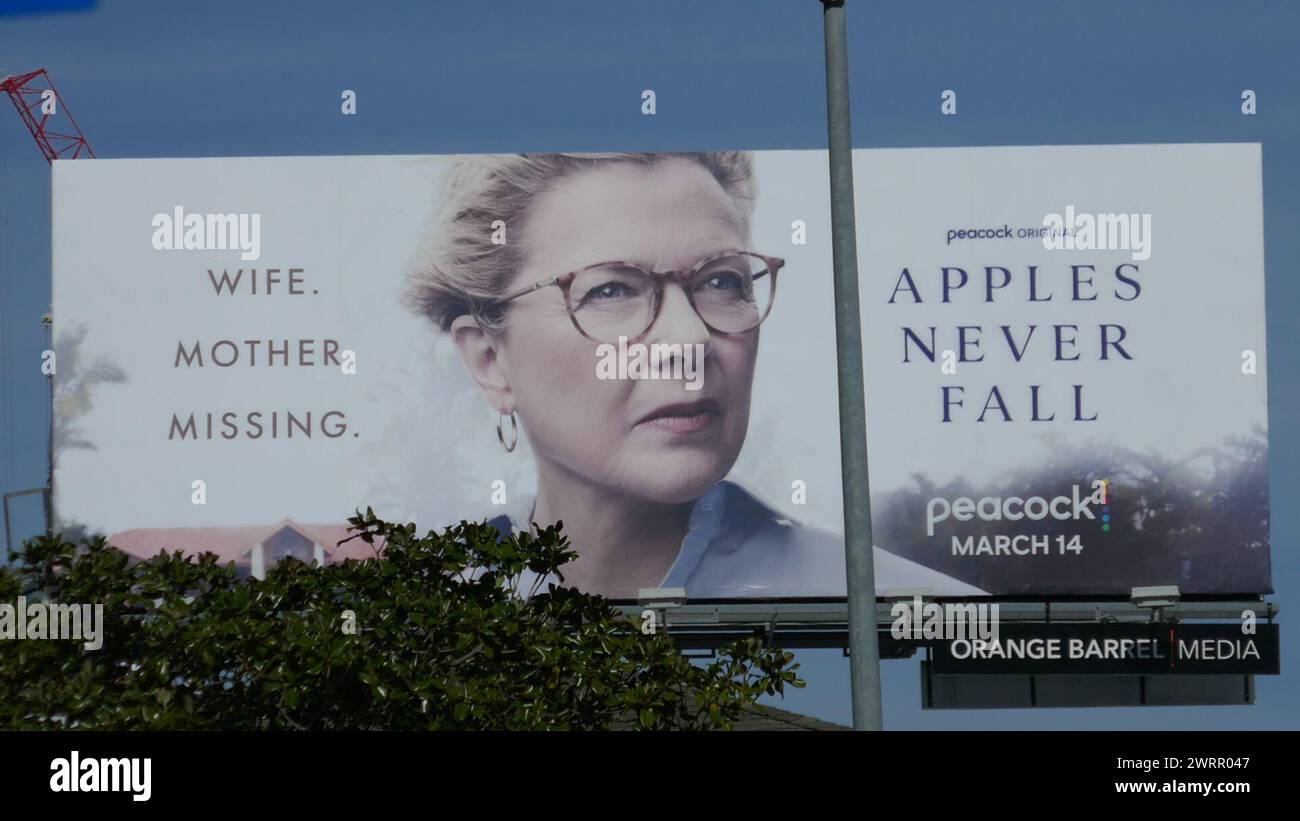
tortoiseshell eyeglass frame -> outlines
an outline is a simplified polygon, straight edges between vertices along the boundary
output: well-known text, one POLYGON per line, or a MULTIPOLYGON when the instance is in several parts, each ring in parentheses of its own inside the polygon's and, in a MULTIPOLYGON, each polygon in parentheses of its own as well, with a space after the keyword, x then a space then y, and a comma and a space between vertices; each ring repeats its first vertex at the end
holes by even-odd
POLYGON ((569 316, 574 326, 582 336, 596 342, 613 342, 617 340, 597 339, 584 330, 577 319, 570 295, 571 284, 580 274, 595 269, 616 266, 634 269, 648 276, 654 285, 652 310, 647 326, 628 342, 638 342, 644 338, 657 320, 663 304, 663 291, 665 282, 672 280, 683 286, 708 265, 720 259, 736 256, 744 256, 760 260, 766 269, 755 277, 770 276, 770 292, 767 306, 751 327, 737 331, 728 331, 715 327, 702 315, 695 303, 695 296, 688 288, 682 287, 692 308, 711 332, 726 336, 738 336, 752 331, 767 318, 775 301, 777 275, 785 263, 785 259, 739 250, 728 250, 707 256, 688 268, 659 272, 653 271, 635 263, 615 260, 597 263, 514 290, 493 301, 494 305, 503 305, 515 299, 543 288, 554 286, 561 289, 569 316))

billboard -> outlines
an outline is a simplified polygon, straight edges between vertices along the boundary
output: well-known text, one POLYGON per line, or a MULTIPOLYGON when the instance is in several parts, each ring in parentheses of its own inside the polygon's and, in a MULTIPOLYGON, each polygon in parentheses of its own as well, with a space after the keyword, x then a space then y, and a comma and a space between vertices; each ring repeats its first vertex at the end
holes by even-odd
POLYGON ((987 590, 1008 594, 1128 594, 1133 586, 1178 585, 1183 595, 1269 592, 1267 413, 1260 146, 1254 144, 1182 144, 868 151, 855 156, 870 461, 876 543, 987 590))
MULTIPOLYGON (((699 154, 576 154, 107 160, 55 163, 53 268, 57 365, 55 509, 63 527, 99 533, 138 557, 166 548, 212 551, 254 575, 284 556, 333 562, 352 555, 337 543, 355 507, 433 528, 465 519, 490 520, 504 530, 560 520, 579 552, 565 579, 588 591, 628 599, 645 587, 684 587, 692 599, 836 598, 845 595, 828 184, 824 151, 766 151, 699 154)), ((1203 145, 854 151, 878 592, 928 590, 936 595, 1123 594, 1136 584, 1180 584, 1184 593, 1261 592, 1269 588, 1260 167, 1257 145, 1203 145), (1079 214, 1137 216, 1098 235, 1077 230, 1079 214), (1060 230, 1041 235, 1050 213, 1060 212, 1060 230)))

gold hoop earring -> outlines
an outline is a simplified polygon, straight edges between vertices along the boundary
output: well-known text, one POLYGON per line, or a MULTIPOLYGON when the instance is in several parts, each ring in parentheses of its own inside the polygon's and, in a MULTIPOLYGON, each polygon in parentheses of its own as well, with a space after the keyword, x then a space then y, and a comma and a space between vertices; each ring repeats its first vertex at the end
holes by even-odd
POLYGON ((503 410, 499 417, 497 427, 498 438, 502 446, 507 453, 513 452, 517 444, 518 438, 518 429, 515 411, 511 411, 509 416, 512 431, 508 445, 504 434, 502 422, 506 416, 503 410))

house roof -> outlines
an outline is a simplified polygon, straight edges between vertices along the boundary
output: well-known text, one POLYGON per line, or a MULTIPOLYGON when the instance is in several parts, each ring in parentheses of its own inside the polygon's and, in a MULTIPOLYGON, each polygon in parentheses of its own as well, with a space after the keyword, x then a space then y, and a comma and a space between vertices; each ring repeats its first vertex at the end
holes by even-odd
POLYGON ((374 557, 373 549, 358 538, 340 545, 350 534, 348 525, 324 524, 300 524, 287 518, 273 525, 241 527, 194 527, 133 529, 111 535, 108 539, 109 544, 137 558, 150 558, 162 551, 181 550, 186 556, 207 552, 215 553, 221 562, 234 561, 242 564, 253 548, 287 527, 323 548, 328 561, 338 562, 348 558, 361 559, 374 557))
POLYGON ((733 731, 847 731, 852 728, 831 722, 761 704, 754 704, 748 708, 747 714, 736 722, 733 727, 733 731))
MULTIPOLYGON (((752 704, 745 707, 745 714, 735 721, 731 731, 847 731, 852 729, 846 726, 761 704, 752 704)), ((635 718, 629 717, 614 722, 610 729, 618 731, 636 730, 635 718)))

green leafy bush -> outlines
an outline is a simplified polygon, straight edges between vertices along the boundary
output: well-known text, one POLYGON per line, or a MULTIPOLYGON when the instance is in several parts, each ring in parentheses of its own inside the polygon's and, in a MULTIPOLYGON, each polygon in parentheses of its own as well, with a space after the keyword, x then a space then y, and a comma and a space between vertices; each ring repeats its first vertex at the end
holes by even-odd
POLYGON ((780 694, 786 685, 801 686, 791 655, 751 639, 735 643, 707 664, 692 664, 664 633, 646 635, 605 600, 556 585, 523 597, 515 592, 525 570, 544 577, 576 556, 558 527, 502 539, 494 527, 470 522, 418 537, 414 525, 387 524, 368 511, 349 520, 356 534, 384 558, 316 567, 287 558, 269 570, 264 580, 237 578, 232 564, 220 565, 212 554, 189 559, 176 552, 138 563, 98 538, 81 547, 55 537, 29 540, 0 571, 0 602, 14 603, 18 596, 64 603, 104 603, 103 646, 93 651, 72 640, 0 640, 0 727, 116 729, 587 729, 629 725, 645 729, 727 728, 762 694, 780 694), (355 630, 347 630, 346 610, 355 615, 355 630))

